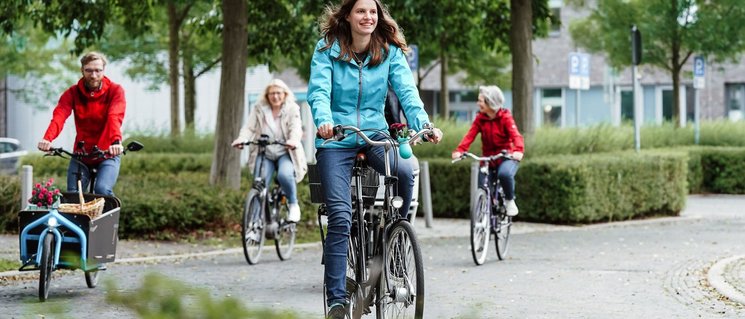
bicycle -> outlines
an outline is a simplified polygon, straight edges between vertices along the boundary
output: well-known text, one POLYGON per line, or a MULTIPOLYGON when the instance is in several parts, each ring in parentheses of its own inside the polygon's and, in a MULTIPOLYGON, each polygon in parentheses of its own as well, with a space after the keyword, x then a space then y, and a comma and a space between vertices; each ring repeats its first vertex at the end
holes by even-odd
POLYGON ((277 145, 288 146, 282 142, 276 141, 269 141, 268 135, 261 135, 260 139, 241 143, 245 145, 254 145, 258 146, 257 164, 261 173, 254 176, 252 187, 247 196, 242 219, 242 228, 241 232, 245 259, 251 265, 258 263, 261 255, 265 239, 273 239, 278 257, 283 261, 290 259, 294 246, 297 232, 296 223, 288 220, 289 209, 286 195, 281 189, 277 180, 271 191, 269 191, 263 178, 263 159, 268 145, 277 145))
POLYGON ((471 212, 470 231, 471 250, 473 259, 476 265, 482 265, 486 259, 489 242, 492 234, 494 235, 497 255, 499 260, 504 260, 507 254, 509 237, 512 224, 512 218, 506 214, 505 197, 502 187, 498 179, 491 181, 489 175, 489 167, 488 163, 500 159, 513 159, 504 149, 500 154, 485 157, 481 157, 468 152, 463 153, 461 157, 451 161, 454 163, 468 157, 480 163, 480 171, 484 177, 478 188, 471 212), (492 190, 496 191, 496 196, 493 195, 492 190))
MULTIPOLYGON (((407 219, 400 216, 398 210, 403 206, 403 199, 399 196, 394 195, 393 188, 397 181, 397 177, 392 175, 389 153, 398 149, 399 142, 391 138, 386 131, 375 131, 387 138, 379 141, 371 140, 363 131, 353 126, 335 126, 334 131, 334 138, 326 141, 341 140, 347 136, 343 133, 347 131, 357 135, 370 145, 385 148, 385 175, 383 181, 385 198, 382 210, 371 209, 374 204, 379 185, 378 173, 368 167, 364 153, 357 154, 352 173, 352 225, 348 245, 346 285, 348 302, 347 317, 356 319, 371 312, 370 307, 375 305, 377 318, 422 318, 424 310, 424 270, 421 252, 414 229, 407 219)), ((321 217, 327 215, 326 207, 323 203, 323 188, 315 165, 309 165, 309 174, 312 202, 321 204, 318 210, 318 223, 322 226, 321 217)), ((413 136, 407 143, 411 143, 425 134, 431 134, 433 128, 427 127, 413 136)), ((320 235, 325 248, 325 236, 323 227, 319 227, 320 235)), ((324 315, 327 315, 326 292, 324 282, 324 315)))
MULTIPOLYGON (((39 301, 47 301, 52 274, 55 269, 80 269, 84 271, 87 286, 94 289, 97 285, 100 271, 106 270, 105 263, 114 261, 118 237, 119 217, 121 202, 117 197, 93 194, 97 170, 82 163, 82 157, 105 157, 109 153, 99 150, 94 146, 93 152, 89 154, 83 152, 73 153, 61 148, 52 148, 46 156, 56 156, 77 161, 82 164, 76 174, 79 193, 64 192, 62 197, 64 203, 79 203, 100 198, 104 199, 102 214, 92 219, 89 215, 61 212, 54 206, 48 209, 34 210, 29 207, 19 213, 20 260, 23 264, 18 271, 40 270, 39 283, 39 301), (89 193, 82 194, 82 167, 87 167, 90 173, 89 193)), ((144 146, 136 141, 128 144, 125 151, 139 151, 144 146)))

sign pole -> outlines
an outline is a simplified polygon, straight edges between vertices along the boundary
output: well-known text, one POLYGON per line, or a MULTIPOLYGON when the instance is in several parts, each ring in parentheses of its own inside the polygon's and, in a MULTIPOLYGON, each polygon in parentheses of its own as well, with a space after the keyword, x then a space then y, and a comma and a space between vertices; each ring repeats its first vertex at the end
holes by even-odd
POLYGON ((694 78, 693 84, 695 95, 694 100, 694 136, 695 144, 698 145, 700 141, 700 98, 699 94, 700 90, 705 87, 705 60, 703 56, 695 56, 694 59, 694 68, 693 72, 694 78))
POLYGON ((632 59, 632 77, 633 89, 634 111, 634 131, 635 149, 637 153, 640 151, 640 130, 643 107, 639 97, 641 93, 637 77, 637 66, 641 63, 642 53, 642 45, 641 34, 636 25, 633 25, 631 29, 632 59))

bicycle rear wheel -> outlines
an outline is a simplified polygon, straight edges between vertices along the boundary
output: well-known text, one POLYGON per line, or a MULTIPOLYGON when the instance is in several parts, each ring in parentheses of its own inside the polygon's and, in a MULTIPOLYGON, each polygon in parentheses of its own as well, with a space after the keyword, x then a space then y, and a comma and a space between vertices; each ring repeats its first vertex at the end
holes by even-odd
POLYGON ((502 212, 501 212, 496 215, 495 235, 496 249, 499 260, 503 260, 506 258, 508 250, 508 245, 512 222, 512 217, 508 216, 502 212))
POLYGON ((284 261, 291 257, 295 242, 296 234, 296 223, 288 222, 288 217, 289 211, 287 202, 280 199, 276 199, 277 205, 277 219, 278 227, 275 239, 275 247, 279 258, 284 261))
POLYGON ((263 217, 263 210, 261 198, 257 190, 251 190, 248 195, 244 208, 242 223, 242 239, 245 257, 248 263, 252 265, 257 263, 260 258, 265 238, 264 234, 265 228, 265 221, 263 217))
POLYGON ((376 305, 377 319, 392 318, 423 318, 424 304, 424 271, 421 253, 413 228, 407 221, 398 221, 390 230, 385 249, 385 259, 383 265, 383 274, 379 279, 378 298, 376 305))
POLYGON ((52 275, 54 259, 54 253, 53 249, 56 248, 54 233, 48 232, 44 238, 41 255, 39 285, 39 300, 43 302, 47 300, 49 292, 50 283, 52 275))
POLYGON ((477 192, 471 214, 470 227, 471 250, 473 259, 476 265, 482 265, 486 259, 491 232, 490 220, 490 204, 489 204, 486 191, 480 188, 477 192))

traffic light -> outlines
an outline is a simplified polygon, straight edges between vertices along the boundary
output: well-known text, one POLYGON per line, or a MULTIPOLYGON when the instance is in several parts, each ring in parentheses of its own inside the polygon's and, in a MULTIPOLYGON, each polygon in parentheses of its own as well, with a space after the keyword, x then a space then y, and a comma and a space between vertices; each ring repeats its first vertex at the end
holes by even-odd
POLYGON ((642 45, 641 34, 639 30, 637 29, 636 25, 632 25, 631 31, 632 53, 632 65, 638 65, 641 63, 642 55, 642 45))

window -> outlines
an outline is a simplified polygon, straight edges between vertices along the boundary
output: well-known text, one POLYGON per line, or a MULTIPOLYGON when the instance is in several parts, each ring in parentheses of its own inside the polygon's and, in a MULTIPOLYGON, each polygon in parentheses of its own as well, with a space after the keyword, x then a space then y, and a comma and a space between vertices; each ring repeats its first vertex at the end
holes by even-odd
POLYGON ((560 36, 561 32, 561 8, 557 7, 553 7, 555 8, 551 8, 551 14, 549 28, 548 32, 550 37, 556 37, 560 36))
POLYGON ((562 126, 562 112, 563 104, 562 89, 542 89, 540 106, 542 110, 543 125, 548 126, 555 126, 559 127, 562 126))
POLYGON ((727 114, 730 119, 737 120, 741 119, 744 111, 745 111, 745 83, 725 83, 726 108, 727 114))

